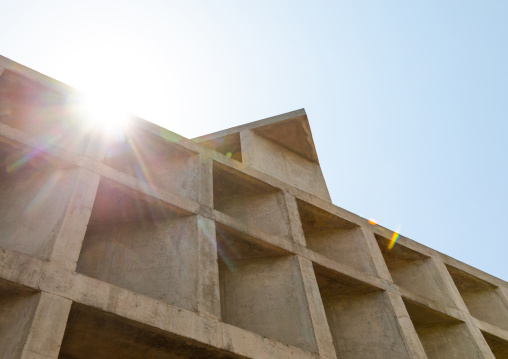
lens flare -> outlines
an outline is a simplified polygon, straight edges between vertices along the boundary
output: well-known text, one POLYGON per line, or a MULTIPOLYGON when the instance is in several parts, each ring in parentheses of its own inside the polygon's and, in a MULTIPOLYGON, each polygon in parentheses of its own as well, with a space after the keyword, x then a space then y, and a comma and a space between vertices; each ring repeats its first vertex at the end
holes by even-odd
POLYGON ((377 225, 377 221, 371 218, 371 219, 368 220, 368 223, 372 225, 377 225))
POLYGON ((123 133, 124 129, 129 118, 128 114, 120 109, 123 107, 113 101, 103 97, 98 97, 88 96, 81 101, 81 107, 85 118, 87 122, 92 128, 97 129, 108 135, 118 136, 123 133))
POLYGON ((387 250, 391 250, 394 246, 399 237, 399 233, 395 232, 393 232, 392 236, 387 248, 389 249, 387 250))

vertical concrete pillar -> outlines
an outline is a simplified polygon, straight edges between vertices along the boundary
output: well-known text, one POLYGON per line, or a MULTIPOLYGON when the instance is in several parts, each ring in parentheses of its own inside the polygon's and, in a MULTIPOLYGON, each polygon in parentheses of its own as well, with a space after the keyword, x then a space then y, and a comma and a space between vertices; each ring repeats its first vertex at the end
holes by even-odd
POLYGON ((328 324, 323 304, 316 279, 311 261, 299 256, 298 255, 299 266, 301 271, 303 283, 312 323, 318 350, 320 357, 325 358, 333 359, 337 358, 335 351, 331 334, 328 324))
POLYGON ((380 249, 374 234, 373 232, 367 229, 362 227, 361 230, 365 239, 368 249, 373 261, 375 269, 380 278, 390 281, 393 281, 387 266, 380 249))
POLYGON ((240 131, 240 138, 242 153, 242 162, 246 164, 247 165, 252 166, 253 164, 253 158, 255 157, 254 152, 255 145, 252 138, 251 131, 249 130, 242 130, 244 131, 240 131))
POLYGON ((201 315, 210 317, 214 319, 220 320, 221 315, 220 310, 220 299, 219 274, 216 238, 215 222, 207 218, 197 215, 198 233, 198 279, 198 285, 197 289, 198 303, 198 311, 201 315))
POLYGON ((401 335, 404 341, 409 357, 416 359, 426 359, 427 356, 418 336, 402 299, 399 295, 389 292, 385 292, 388 298, 390 304, 395 314, 401 335))
POLYGON ((471 324, 466 322, 467 329, 470 335, 473 340, 473 344, 477 349, 479 355, 476 357, 483 359, 496 359, 480 330, 471 324))
POLYGON ((209 158, 199 155, 199 168, 198 172, 199 178, 199 182, 197 197, 197 202, 203 205, 208 207, 213 208, 213 161, 209 158))
POLYGON ((64 333, 72 301, 68 299, 44 292, 42 292, 33 320, 31 324, 25 345, 20 359, 58 359, 60 348, 64 333))
POLYGON ((498 295, 501 301, 508 310, 508 288, 504 287, 498 287, 497 289, 496 287, 496 292, 498 295))
POLYGON ((75 270, 84 237, 94 201, 100 178, 100 176, 85 169, 80 169, 77 182, 70 200, 67 207, 63 220, 50 255, 49 260, 57 263, 73 271, 75 270))
POLYGON ((291 233, 294 242, 303 246, 306 246, 306 242, 300 218, 300 216, 296 200, 296 198, 284 191, 284 198, 286 206, 289 219, 291 233))

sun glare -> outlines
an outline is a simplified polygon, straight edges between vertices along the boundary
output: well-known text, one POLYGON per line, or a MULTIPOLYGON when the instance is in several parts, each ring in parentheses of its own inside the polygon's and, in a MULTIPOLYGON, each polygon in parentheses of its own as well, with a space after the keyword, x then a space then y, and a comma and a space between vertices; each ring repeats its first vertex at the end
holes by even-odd
POLYGON ((129 116, 121 107, 121 106, 112 101, 102 97, 87 96, 82 100, 81 105, 83 116, 88 125, 94 130, 100 131, 107 135, 121 135, 126 127, 129 117, 129 116))

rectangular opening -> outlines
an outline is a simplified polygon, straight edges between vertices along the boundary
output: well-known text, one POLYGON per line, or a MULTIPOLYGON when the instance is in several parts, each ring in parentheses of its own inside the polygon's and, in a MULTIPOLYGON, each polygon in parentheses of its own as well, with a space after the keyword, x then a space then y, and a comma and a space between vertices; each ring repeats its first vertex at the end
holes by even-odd
POLYGON ((422 305, 404 299, 405 305, 423 347, 429 359, 456 358, 468 358, 472 357, 479 358, 483 356, 475 344, 464 323, 456 319, 422 305))
POLYGON ((367 284, 317 265, 313 265, 321 295, 328 323, 332 336, 337 356, 342 359, 365 358, 373 359, 396 358, 408 358, 405 345, 392 309, 384 292, 367 284))
POLYGON ((183 338, 146 325, 77 303, 73 303, 70 312, 60 352, 58 359, 100 359, 123 358, 135 359, 156 358, 169 358, 182 359, 207 358, 240 359, 241 357, 217 348, 212 347, 187 338, 183 338))
POLYGON ((111 142, 103 162, 119 171, 133 176, 146 183, 197 201, 199 184, 199 156, 174 142, 152 134, 140 129, 132 130, 125 132, 125 137, 111 142))
POLYGON ((361 228, 355 224, 303 201, 297 200, 298 209, 307 245, 308 248, 326 257, 351 267, 355 269, 372 275, 376 275, 375 267, 363 234, 361 228))
POLYGON ((196 293, 198 282, 196 268, 198 259, 197 217, 183 210, 136 191, 124 187, 103 178, 100 182, 77 266, 77 271, 84 274, 189 310, 197 311, 197 297, 196 293))
POLYGON ((376 238, 384 258, 393 280, 398 286, 420 296, 451 306, 455 306, 449 295, 445 284, 433 262, 428 256, 396 243, 392 249, 388 249, 389 239, 376 235, 376 238))
POLYGON ((508 308, 502 298, 498 293, 499 289, 494 285, 478 278, 470 274, 453 267, 447 266, 449 272, 458 289, 460 294, 472 316, 486 322, 497 326, 508 331, 508 308))
POLYGON ((237 161, 242 162, 241 142, 239 132, 231 134, 205 141, 199 142, 200 144, 213 149, 218 152, 237 161))
POLYGON ((219 269, 222 321, 279 341, 283 343, 311 351, 316 351, 316 344, 302 280, 297 258, 279 249, 227 227, 217 223, 216 230, 219 261, 219 269))
POLYGON ((0 234, 0 246, 12 250, 37 257, 41 259, 47 259, 50 254, 76 183, 79 170, 45 154, 41 151, 4 139, 0 137, 0 234))
POLYGON ((292 238, 290 232, 288 215, 283 194, 280 190, 252 177, 244 174, 236 170, 221 165, 214 162, 213 173, 213 184, 214 208, 217 210, 240 220, 249 226, 258 228, 265 232, 276 235, 288 239, 292 238))
POLYGON ((6 69, 0 77, 0 122, 22 131, 35 135, 44 135, 45 145, 51 144, 79 153, 83 153, 88 139, 84 126, 82 109, 79 105, 73 104, 71 99, 43 85, 6 69))
POLYGON ((0 279, 0 358, 21 358, 22 353, 40 297, 40 293, 25 287, 0 279))

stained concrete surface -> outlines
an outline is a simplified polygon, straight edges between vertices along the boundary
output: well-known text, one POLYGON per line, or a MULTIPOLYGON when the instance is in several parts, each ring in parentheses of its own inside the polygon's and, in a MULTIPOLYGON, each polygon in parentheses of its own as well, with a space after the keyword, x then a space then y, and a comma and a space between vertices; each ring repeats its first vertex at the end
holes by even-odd
POLYGON ((324 182, 304 109, 201 137, 193 142, 140 119, 133 121, 123 140, 92 137, 75 124, 80 115, 73 112, 72 89, 0 56, 0 193, 0 355, 11 359, 102 358, 306 358, 481 358, 506 357, 507 283, 402 237, 394 249, 387 251, 386 230, 332 204, 324 182), (241 163, 212 152, 210 148, 236 159, 241 163))
POLYGON ((388 239, 378 236, 376 236, 380 248, 388 268, 395 284, 414 293, 435 301, 452 306, 456 305, 452 300, 444 281, 433 262, 428 256, 401 245, 396 245, 391 249, 387 249, 388 239))
POLYGON ((310 351, 316 351, 316 344, 309 312, 297 259, 293 256, 259 256, 255 258, 235 259, 224 258, 219 264, 221 299, 222 321, 257 333, 272 339, 310 351))
POLYGON ((111 142, 106 152, 104 163, 120 171, 133 176, 151 186, 156 186, 162 189, 177 193, 190 199, 197 200, 199 179, 199 159, 197 155, 173 142, 139 129, 136 133, 126 131, 124 137, 111 142))
POLYGON ((22 353, 24 342, 29 333, 30 326, 41 294, 24 287, 15 285, 4 280, 0 280, 0 358, 18 358, 22 353))
POLYGON ((416 303, 406 300, 405 305, 427 355, 429 359, 454 358, 483 358, 478 347, 474 344, 474 340, 466 327, 466 324, 456 319, 416 303))
POLYGON ((65 95, 11 71, 5 71, 0 78, 0 122, 22 131, 35 135, 44 135, 45 145, 56 145, 77 153, 83 153, 89 138, 89 134, 83 120, 83 106, 70 95, 65 95))
POLYGON ((508 330, 508 304, 503 296, 495 286, 487 282, 477 278, 451 266, 446 267, 456 285, 458 290, 468 309, 473 316, 488 323, 498 326, 504 330, 508 330))
POLYGON ((243 357, 199 343, 190 339, 179 337, 145 325, 82 305, 75 303, 72 306, 58 359, 109 359, 113 358, 136 359, 240 359, 243 357))
POLYGON ((111 182, 102 181, 99 187, 81 252, 78 262, 77 271, 90 276, 155 298, 165 302, 191 310, 197 311, 197 297, 198 273, 194 270, 198 264, 198 241, 196 217, 135 191, 115 187, 111 182))
POLYGON ((232 169, 214 164, 213 171, 213 186, 214 208, 230 216, 240 220, 250 227, 258 228, 268 233, 277 235, 287 239, 291 238, 289 219, 282 192, 271 186, 263 182, 232 169))
POLYGON ((69 201, 76 183, 78 170, 76 167, 53 165, 48 157, 35 150, 24 147, 14 147, 0 140, 0 165, 3 170, 0 174, 0 246, 11 249, 43 259, 47 259, 51 251, 69 201))
POLYGON ((314 267, 326 315, 334 343, 338 358, 344 359, 351 358, 409 358, 402 336, 393 312, 387 302, 386 294, 376 288, 319 266, 314 267))
POLYGON ((330 213, 322 210, 303 201, 297 201, 302 226, 306 239, 307 247, 323 255, 328 258, 347 265, 357 270, 367 273, 375 275, 376 273, 373 261, 368 249, 364 235, 360 227, 352 223, 330 213))
MULTIPOLYGON (((248 157, 249 163, 254 167, 264 172, 269 173, 286 182, 310 192, 325 199, 330 200, 330 198, 319 164, 306 158, 295 152, 286 148, 267 138, 259 135, 255 131, 251 131, 242 136, 242 147, 245 153, 248 157)), ((286 134, 284 138, 289 138, 286 134)))
POLYGON ((507 341, 485 332, 482 332, 483 336, 484 336, 496 359, 508 359, 508 341, 507 341))

